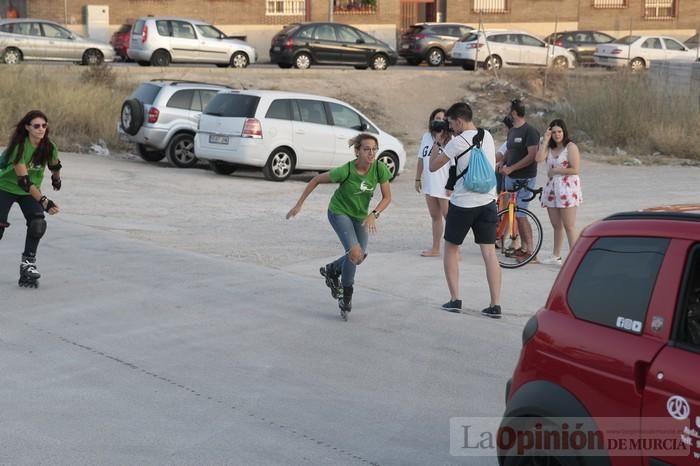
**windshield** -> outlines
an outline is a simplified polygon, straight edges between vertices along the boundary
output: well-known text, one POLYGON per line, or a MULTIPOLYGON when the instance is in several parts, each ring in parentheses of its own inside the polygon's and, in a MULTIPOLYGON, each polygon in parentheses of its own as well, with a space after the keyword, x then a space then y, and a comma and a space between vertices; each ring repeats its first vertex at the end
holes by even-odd
POLYGON ((220 38, 225 35, 219 30, 215 27, 210 25, 196 25, 196 27, 199 32, 203 37, 216 39, 220 38))
POLYGON ((640 36, 629 35, 631 36, 626 36, 617 40, 616 40, 612 43, 620 44, 629 45, 633 43, 638 40, 640 36))
POLYGON ((468 42, 477 41, 478 37, 479 37, 478 34, 474 33, 470 33, 466 35, 461 39, 459 40, 462 42, 468 42))

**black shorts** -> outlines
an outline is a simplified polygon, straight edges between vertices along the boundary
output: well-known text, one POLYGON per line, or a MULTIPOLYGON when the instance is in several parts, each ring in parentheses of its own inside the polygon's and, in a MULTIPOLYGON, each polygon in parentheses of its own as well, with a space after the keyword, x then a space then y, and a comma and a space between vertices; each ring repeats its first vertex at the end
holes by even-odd
POLYGON ((485 205, 473 208, 462 208, 450 203, 448 210, 446 221, 444 239, 452 244, 461 245, 470 229, 474 230, 475 244, 495 244, 498 219, 496 202, 494 201, 485 205))

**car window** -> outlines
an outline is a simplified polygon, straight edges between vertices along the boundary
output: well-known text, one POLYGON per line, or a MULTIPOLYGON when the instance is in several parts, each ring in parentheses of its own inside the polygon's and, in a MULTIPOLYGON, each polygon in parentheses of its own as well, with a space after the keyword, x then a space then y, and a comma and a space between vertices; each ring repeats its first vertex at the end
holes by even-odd
POLYGON ((189 23, 181 21, 172 21, 172 27, 173 37, 181 38, 186 39, 195 39, 196 35, 193 26, 189 23))
POLYGON ((211 100, 216 96, 219 91, 215 90, 200 90, 196 92, 199 94, 199 99, 201 102, 199 108, 195 108, 194 102, 193 100, 193 105, 192 110, 203 111, 211 100))
MULTIPOLYGON (((479 37, 479 35, 475 33, 469 33, 460 40, 462 42, 476 42, 479 37)), ((492 41, 492 36, 490 36, 487 40, 492 41)))
POLYGON ((204 113, 208 115, 236 118, 253 118, 257 109, 260 97, 251 95, 231 93, 217 93, 211 100, 205 108, 204 113))
POLYGON ((321 25, 317 25, 315 29, 313 34, 313 38, 319 40, 336 41, 335 29, 332 25, 326 24, 321 25))
POLYGON ((356 34, 354 30, 348 27, 337 25, 336 30, 338 40, 342 42, 352 43, 356 43, 358 39, 360 39, 359 35, 356 34))
MULTIPOLYGON (((54 25, 45 23, 42 23, 43 32, 46 37, 53 38, 66 39, 70 38, 71 34, 70 32, 64 29, 54 25)), ((31 35, 36 35, 35 33, 31 35)))
POLYGON ((285 120, 292 120, 292 114, 290 102, 290 99, 277 99, 272 102, 266 114, 266 118, 269 118, 285 120))
POLYGON ((676 51, 684 51, 687 49, 682 44, 672 39, 668 38, 664 38, 663 40, 666 47, 666 49, 676 51))
POLYGON ((440 25, 436 25, 429 28, 432 33, 432 34, 439 35, 448 35, 448 30, 449 32, 448 26, 440 25))
POLYGON ((334 125, 346 128, 355 129, 359 131, 363 129, 362 120, 359 114, 347 107, 336 103, 329 103, 334 125))
POLYGON ((630 35, 631 36, 626 36, 622 38, 615 40, 614 43, 626 45, 630 45, 640 39, 640 36, 636 36, 630 35))
POLYGON ((313 38, 313 27, 307 27, 302 29, 297 32, 296 37, 299 38, 309 39, 313 38))
POLYGON ((0 27, 0 31, 8 33, 20 34, 25 35, 31 35, 32 26, 37 33, 33 35, 41 35, 41 33, 38 24, 34 23, 24 22, 19 23, 10 23, 4 24, 0 27))
POLYGON ((376 39, 372 36, 371 35, 360 30, 355 31, 360 35, 367 44, 373 44, 377 43, 377 39, 376 39))
POLYGON ((447 32, 446 36, 447 35, 451 37, 460 37, 463 35, 462 30, 459 26, 453 25, 449 26, 447 32))
POLYGON ((459 29, 459 35, 460 37, 470 33, 471 30, 472 32, 472 28, 465 26, 460 26, 459 29))
POLYGON ((196 28, 200 35, 207 38, 218 39, 224 34, 222 32, 213 26, 209 25, 196 25, 196 28))
POLYGON ((159 86, 151 84, 142 84, 132 93, 131 98, 137 99, 145 104, 151 105, 155 100, 157 96, 162 88, 159 86))
POLYGON ((171 25, 170 21, 158 20, 160 21, 156 21, 156 28, 159 35, 167 37, 172 36, 171 25))
POLYGON ((650 299, 664 255, 669 243, 669 239, 659 238, 627 237, 610 237, 598 239, 587 253, 575 274, 568 292, 568 302, 572 311, 577 318, 610 327, 632 332, 638 334, 642 332, 650 299))
POLYGON ((592 40, 590 34, 587 32, 577 32, 574 36, 574 42, 580 43, 584 43, 591 42, 592 40))
POLYGON ((684 293, 681 297, 681 304, 676 325, 676 334, 674 340, 694 351, 700 352, 700 248, 696 247, 688 264, 684 289, 684 293))
MULTIPOLYGON (((506 34, 500 34, 496 35, 492 35, 488 37, 488 41, 490 42, 503 43, 507 43, 508 39, 508 35, 506 34)), ((473 34, 468 37, 475 36, 477 35, 473 34)), ((476 40, 476 36, 475 38, 470 40, 476 40)))
POLYGON ((599 43, 605 43, 610 42, 614 40, 614 38, 605 34, 597 32, 593 32, 592 35, 594 42, 599 43))
POLYGON ((641 46, 642 48, 653 49, 663 49, 661 42, 659 38, 648 38, 643 42, 641 46))
POLYGON ((563 36, 563 40, 569 42, 576 42, 576 40, 575 35, 570 33, 563 36))
POLYGON ((190 110, 191 105, 193 98, 194 90, 181 90, 174 93, 168 101, 166 107, 190 110))
POLYGON ((302 121, 311 123, 328 124, 327 116, 326 115, 323 101, 307 100, 297 99, 302 121))
POLYGON ((117 33, 128 33, 131 31, 132 25, 130 24, 124 24, 120 26, 120 27, 117 31, 117 33))
POLYGON ((132 34, 139 35, 142 33, 145 22, 142 20, 137 20, 133 27, 132 34))
POLYGON ((522 34, 518 35, 523 46, 543 47, 544 46, 543 42, 535 38, 528 35, 522 34))

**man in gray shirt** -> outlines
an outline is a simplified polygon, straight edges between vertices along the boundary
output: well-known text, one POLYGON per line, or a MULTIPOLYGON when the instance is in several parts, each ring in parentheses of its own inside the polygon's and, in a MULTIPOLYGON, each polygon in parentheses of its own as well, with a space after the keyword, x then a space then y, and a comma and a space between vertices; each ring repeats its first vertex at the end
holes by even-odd
MULTIPOLYGON (((519 99, 515 99, 510 102, 510 115, 513 120, 513 127, 508 131, 507 150, 501 172, 505 176, 504 185, 505 190, 511 189, 516 182, 526 184, 529 188, 534 189, 536 184, 537 170, 537 163, 535 159, 540 139, 539 132, 525 120, 525 104, 519 99)), ((533 247, 532 240, 532 230, 526 218, 521 214, 517 214, 518 227, 521 237, 521 248, 515 251, 515 257, 528 257, 533 247)), ((527 208, 529 203, 524 201, 532 194, 522 188, 517 194, 517 207, 527 208)))

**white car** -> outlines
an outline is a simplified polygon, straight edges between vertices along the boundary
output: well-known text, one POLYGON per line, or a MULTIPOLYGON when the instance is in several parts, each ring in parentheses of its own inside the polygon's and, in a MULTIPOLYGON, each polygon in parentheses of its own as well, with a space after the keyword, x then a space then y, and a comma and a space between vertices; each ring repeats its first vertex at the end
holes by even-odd
POLYGON ((266 180, 283 181, 296 171, 309 170, 329 170, 354 158, 354 152, 348 145, 348 141, 363 130, 376 135, 379 143, 379 159, 387 165, 393 178, 406 169, 406 155, 402 142, 381 130, 364 115, 347 103, 336 99, 314 95, 264 90, 226 90, 217 94, 206 107, 200 119, 195 139, 195 152, 200 159, 208 160, 213 170, 221 174, 230 174, 240 165, 262 167, 266 180))
POLYGON ((562 47, 546 43, 528 33, 520 31, 488 31, 484 32, 473 32, 465 36, 456 43, 452 51, 452 62, 461 65, 466 70, 472 70, 481 65, 487 70, 496 69, 506 66, 552 66, 562 68, 574 68, 576 64, 575 56, 569 51, 562 47))
POLYGON ((131 30, 127 56, 142 66, 167 66, 171 63, 193 63, 214 64, 219 67, 244 68, 257 61, 257 51, 248 43, 235 38, 231 38, 212 25, 204 21, 170 17, 144 17, 136 20, 131 30))
POLYGON ((634 71, 640 71, 649 67, 652 60, 678 59, 692 61, 697 59, 697 52, 690 49, 675 39, 664 36, 643 36, 631 35, 619 39, 611 43, 597 46, 594 58, 596 64, 607 68, 628 66, 634 71))

